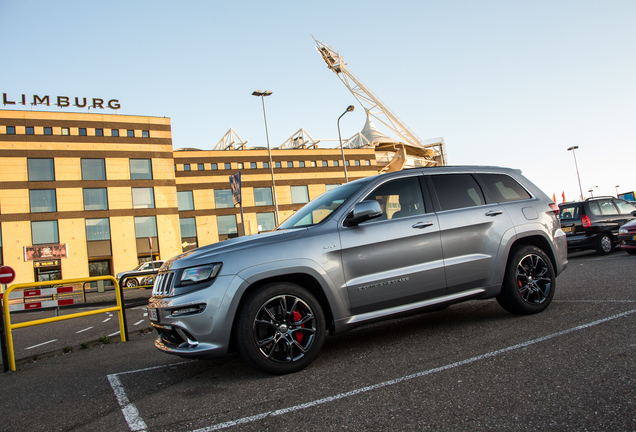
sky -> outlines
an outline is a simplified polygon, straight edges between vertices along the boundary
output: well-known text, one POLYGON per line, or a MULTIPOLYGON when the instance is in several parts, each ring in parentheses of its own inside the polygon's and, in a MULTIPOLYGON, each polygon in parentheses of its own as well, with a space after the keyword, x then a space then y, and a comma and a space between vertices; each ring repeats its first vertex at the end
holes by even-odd
MULTIPOLYGON (((232 1, 86 1, 0 0, 0 39, 1 43, 0 92, 17 101, 22 94, 115 99, 122 105, 117 114, 170 117, 174 148, 192 147, 211 151, 231 126, 249 146, 266 146, 262 101, 250 94, 255 90, 270 90, 274 93, 265 99, 271 146, 280 145, 302 127, 315 139, 338 139, 337 119, 351 103, 357 108, 339 121, 343 139, 362 131, 365 121, 364 110, 317 53, 312 36, 342 54, 349 69, 423 140, 444 136, 450 165, 494 165, 518 168, 547 194, 574 201, 580 194, 573 152, 566 149, 577 145, 576 158, 583 195, 607 195, 636 190, 633 164, 636 157, 636 1, 574 1, 425 1, 232 1)), ((59 111, 58 106, 39 106, 35 110, 59 111)), ((32 109, 28 107, 0 105, 0 109, 32 109)), ((112 114, 110 109, 90 111, 112 114)))

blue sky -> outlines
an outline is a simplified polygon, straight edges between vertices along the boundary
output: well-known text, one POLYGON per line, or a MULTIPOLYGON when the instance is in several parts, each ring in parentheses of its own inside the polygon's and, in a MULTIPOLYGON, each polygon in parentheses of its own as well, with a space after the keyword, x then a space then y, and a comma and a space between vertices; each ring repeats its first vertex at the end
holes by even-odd
MULTIPOLYGON (((276 147, 303 126, 314 139, 337 139, 337 118, 355 99, 316 52, 312 35, 341 53, 351 70, 421 138, 445 137, 450 164, 484 164, 517 167, 548 194, 574 199, 580 194, 570 146, 578 145, 577 158, 584 194, 593 186, 596 195, 636 189, 633 166, 636 159, 636 2, 632 1, 338 1, 307 2, 217 1, 62 1, 0 0, 0 38, 4 55, 0 69, 0 91, 18 99, 20 94, 120 99, 120 114, 171 117, 174 147, 212 149, 231 126, 251 146, 266 145, 261 102, 250 93, 257 89, 274 91, 266 103, 271 142, 276 147)), ((358 106, 340 121, 343 138, 362 130, 365 112, 358 106)))

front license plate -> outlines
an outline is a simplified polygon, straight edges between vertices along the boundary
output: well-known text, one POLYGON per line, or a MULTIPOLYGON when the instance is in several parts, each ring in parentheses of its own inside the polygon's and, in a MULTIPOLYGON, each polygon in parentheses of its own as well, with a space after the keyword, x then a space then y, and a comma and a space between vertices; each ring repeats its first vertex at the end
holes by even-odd
POLYGON ((568 233, 572 231, 572 227, 563 227, 561 228, 563 232, 568 233))
POLYGON ((157 310, 155 309, 150 309, 149 307, 148 312, 148 316, 150 321, 158 322, 158 317, 157 310))

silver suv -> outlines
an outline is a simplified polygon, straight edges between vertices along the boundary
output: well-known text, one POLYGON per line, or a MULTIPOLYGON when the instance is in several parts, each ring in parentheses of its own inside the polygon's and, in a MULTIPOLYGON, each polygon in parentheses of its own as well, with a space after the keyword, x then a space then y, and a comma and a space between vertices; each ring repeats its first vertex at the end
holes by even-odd
POLYGON ((559 207, 517 170, 503 168, 466 166, 414 169, 379 175, 347 183, 329 191, 307 204, 271 233, 241 237, 199 248, 168 260, 160 269, 148 307, 151 322, 159 334, 154 345, 164 352, 190 358, 219 357, 234 347, 247 362, 275 375, 299 371, 316 359, 328 331, 331 336, 374 321, 437 309, 466 300, 495 298, 505 310, 515 314, 531 314, 546 310, 555 293, 555 279, 567 266, 566 238, 558 219, 559 207))

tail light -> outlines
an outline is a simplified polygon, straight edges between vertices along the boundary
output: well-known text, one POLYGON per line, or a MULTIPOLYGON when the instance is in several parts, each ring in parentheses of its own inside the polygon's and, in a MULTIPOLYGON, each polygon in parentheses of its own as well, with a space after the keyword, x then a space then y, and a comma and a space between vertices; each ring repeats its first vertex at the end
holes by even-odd
POLYGON ((551 202, 550 201, 549 206, 552 212, 556 215, 558 215, 560 211, 560 210, 557 204, 553 202, 551 202))
POLYGON ((583 227, 588 228, 592 225, 591 224, 589 217, 585 215, 583 215, 582 218, 582 223, 583 227))

